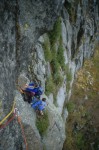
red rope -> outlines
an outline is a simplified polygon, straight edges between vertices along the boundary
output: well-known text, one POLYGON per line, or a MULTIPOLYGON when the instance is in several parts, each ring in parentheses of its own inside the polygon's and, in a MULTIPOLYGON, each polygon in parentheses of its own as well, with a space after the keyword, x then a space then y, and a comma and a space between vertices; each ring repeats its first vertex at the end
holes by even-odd
MULTIPOLYGON (((18 119, 17 117, 18 121, 18 123, 19 123, 22 131, 23 139, 24 137, 24 142, 26 146, 26 150, 28 150, 28 147, 25 135, 23 126, 21 120, 21 119, 18 115, 18 119)), ((0 130, 1 130, 7 126, 15 117, 15 113, 4 125, 0 126, 0 130)))
POLYGON ((21 119, 18 115, 18 122, 20 125, 22 131, 23 139, 24 137, 24 142, 26 146, 26 150, 28 150, 28 146, 27 141, 25 135, 23 126, 21 120, 21 119))
POLYGON ((4 128, 15 118, 15 113, 4 125, 0 126, 0 130, 4 128))

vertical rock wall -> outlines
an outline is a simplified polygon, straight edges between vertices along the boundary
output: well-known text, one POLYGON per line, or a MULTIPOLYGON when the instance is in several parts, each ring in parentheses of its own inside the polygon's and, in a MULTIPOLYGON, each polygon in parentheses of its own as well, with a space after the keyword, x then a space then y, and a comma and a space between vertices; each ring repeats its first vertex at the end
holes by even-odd
MULTIPOLYGON (((48 150, 61 150, 63 143, 65 139, 65 121, 68 114, 67 110, 65 107, 65 102, 68 101, 71 94, 71 89, 75 74, 75 73, 83 64, 85 58, 90 58, 93 54, 94 50, 95 42, 97 38, 98 26, 98 1, 90 1, 84 0, 75 2, 71 0, 66 0, 64 4, 64 8, 62 10, 63 1, 59 0, 50 0, 46 1, 38 0, 37 1, 33 0, 18 0, 14 1, 8 0, 3 0, 0 4, 0 71, 0 111, 2 115, 0 115, 1 120, 6 116, 11 109, 13 103, 13 99, 16 98, 16 107, 19 109, 22 120, 24 127, 27 140, 29 146, 29 150, 46 148, 48 150), (51 92, 47 98, 48 106, 49 122, 50 120, 49 126, 45 135, 41 137, 35 124, 36 120, 35 112, 31 109, 30 105, 23 101, 20 93, 15 91, 16 89, 15 85, 20 74, 27 76, 31 80, 36 79, 46 90, 46 85, 47 77, 51 75, 52 73, 51 65, 49 61, 46 61, 43 44, 44 44, 46 37, 49 38, 48 35, 44 35, 39 38, 40 35, 52 29, 55 22, 62 9, 61 18, 61 29, 62 43, 64 50, 65 61, 65 65, 68 66, 68 70, 72 75, 72 79, 68 82, 68 76, 60 67, 61 76, 63 77, 63 81, 56 94, 56 100, 51 92)), ((0 138, 0 149, 11 150, 20 150, 25 148, 19 125, 15 119, 10 125, 3 130, 0 131, 0 134, 2 134, 2 138, 0 138)), ((59 40, 55 43, 57 51, 59 45, 59 40)))
MULTIPOLYGON (((31 52, 35 51, 34 47, 35 43, 40 35, 46 31, 51 29, 59 14, 62 8, 63 1, 59 0, 50 0, 46 1, 36 0, 38 1, 32 0, 4 0, 0 1, 0 120, 2 120, 10 111, 12 107, 15 96, 15 91, 17 88, 16 83, 17 85, 18 76, 22 73, 27 73, 29 63, 31 60, 31 52)), ((20 131, 20 127, 18 125, 16 120, 15 120, 8 126, 0 131, 0 149, 3 150, 14 150, 18 150, 24 148, 24 146, 22 146, 23 141, 22 140, 22 136, 20 131)), ((22 100, 21 98, 20 101, 22 100)))

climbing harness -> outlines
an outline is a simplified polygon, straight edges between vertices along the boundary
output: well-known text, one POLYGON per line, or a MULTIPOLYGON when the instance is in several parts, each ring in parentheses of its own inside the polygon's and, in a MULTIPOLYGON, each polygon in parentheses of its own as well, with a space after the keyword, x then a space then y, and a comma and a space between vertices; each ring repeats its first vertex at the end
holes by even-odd
POLYGON ((26 147, 26 150, 28 150, 28 145, 26 140, 25 133, 24 133, 24 129, 22 124, 21 117, 20 117, 19 112, 17 108, 15 108, 15 99, 13 104, 12 110, 10 111, 10 113, 9 112, 7 116, 4 117, 4 119, 0 122, 0 131, 2 131, 3 128, 5 128, 11 121, 14 120, 15 117, 17 118, 17 121, 18 121, 19 125, 20 125, 22 132, 22 136, 23 136, 24 142, 26 147), (14 115, 5 124, 3 124, 5 120, 8 119, 8 117, 12 114, 14 115), (3 125, 2 124, 3 124, 3 125))

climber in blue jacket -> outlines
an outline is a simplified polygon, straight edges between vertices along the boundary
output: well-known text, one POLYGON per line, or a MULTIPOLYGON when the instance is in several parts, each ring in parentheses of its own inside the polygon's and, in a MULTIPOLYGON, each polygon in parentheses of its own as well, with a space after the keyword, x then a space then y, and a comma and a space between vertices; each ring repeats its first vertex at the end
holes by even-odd
POLYGON ((46 100, 46 98, 42 98, 42 100, 38 100, 34 102, 34 100, 33 100, 31 105, 33 109, 39 112, 41 116, 42 114, 43 116, 43 111, 47 105, 46 100))
POLYGON ((32 82, 30 82, 30 83, 25 85, 24 87, 20 89, 20 91, 23 97, 24 101, 28 101, 26 102, 31 103, 32 99, 34 96, 40 98, 40 95, 44 94, 43 93, 43 88, 36 83, 32 82))
POLYGON ((33 83, 28 83, 30 84, 26 86, 28 87, 25 87, 24 91, 27 92, 32 92, 30 93, 34 96, 39 96, 43 94, 43 88, 37 84, 36 85, 33 81, 33 83))

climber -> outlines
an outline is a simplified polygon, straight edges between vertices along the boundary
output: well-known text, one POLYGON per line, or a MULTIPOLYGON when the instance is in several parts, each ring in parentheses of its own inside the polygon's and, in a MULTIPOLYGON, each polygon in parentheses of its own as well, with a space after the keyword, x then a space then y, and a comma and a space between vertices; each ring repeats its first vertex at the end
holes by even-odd
POLYGON ((32 82, 34 83, 29 83, 29 85, 25 85, 25 88, 22 90, 25 92, 30 92, 32 96, 39 96, 43 94, 43 88, 36 83, 32 82))
POLYGON ((34 103, 34 99, 31 104, 32 109, 33 107, 34 109, 38 114, 43 115, 44 115, 43 112, 46 106, 47 106, 46 99, 47 98, 42 98, 42 100, 36 100, 34 103))
POLYGON ((40 100, 39 96, 37 97, 32 97, 31 107, 33 105, 40 100))
POLYGON ((28 84, 27 84, 23 87, 22 87, 20 91, 23 97, 24 101, 28 101, 28 103, 31 103, 32 99, 34 96, 40 98, 40 95, 44 94, 43 93, 43 88, 36 83, 32 82, 28 84))

